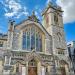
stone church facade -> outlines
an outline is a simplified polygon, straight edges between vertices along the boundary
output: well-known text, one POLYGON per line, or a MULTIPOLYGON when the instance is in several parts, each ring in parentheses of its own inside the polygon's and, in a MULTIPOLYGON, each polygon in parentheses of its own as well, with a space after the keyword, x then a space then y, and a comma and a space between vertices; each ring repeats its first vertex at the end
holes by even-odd
MULTIPOLYGON (((62 12, 61 7, 57 6, 56 7, 49 3, 45 10, 43 11, 42 16, 43 17, 42 24, 39 21, 35 15, 34 11, 31 16, 30 16, 25 20, 19 24, 17 25, 15 25, 15 22, 11 20, 9 22, 8 32, 6 40, 6 45, 7 45, 4 51, 3 52, 3 58, 1 55, 2 60, 1 58, 0 61, 1 61, 3 66, 3 70, 1 70, 3 75, 73 75, 70 69, 70 65, 68 57, 68 52, 67 47, 65 42, 65 38, 63 24, 63 20, 62 16, 63 10, 62 12)), ((3 37, 5 37, 4 35, 3 37)), ((1 37, 0 39, 1 41, 1 37)))

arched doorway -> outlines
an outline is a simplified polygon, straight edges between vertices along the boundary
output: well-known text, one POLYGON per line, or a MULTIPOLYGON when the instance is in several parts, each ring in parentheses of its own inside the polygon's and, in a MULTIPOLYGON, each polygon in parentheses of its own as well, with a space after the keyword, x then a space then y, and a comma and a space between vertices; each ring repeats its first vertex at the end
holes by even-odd
POLYGON ((30 62, 29 60, 28 67, 28 75, 37 75, 37 63, 33 58, 30 62))
POLYGON ((61 75, 66 75, 65 67, 60 67, 61 73, 61 75))
POLYGON ((66 71, 68 70, 67 67, 68 67, 68 63, 66 61, 62 60, 60 62, 60 69, 61 75, 66 75, 66 71))

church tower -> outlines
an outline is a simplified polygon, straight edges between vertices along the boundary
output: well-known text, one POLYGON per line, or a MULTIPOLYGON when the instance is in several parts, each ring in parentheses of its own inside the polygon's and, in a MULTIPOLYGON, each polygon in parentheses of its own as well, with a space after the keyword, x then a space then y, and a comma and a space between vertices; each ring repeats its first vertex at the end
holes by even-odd
POLYGON ((53 54, 64 54, 65 51, 66 53, 66 46, 64 34, 63 21, 62 15, 63 11, 62 12, 61 7, 57 6, 52 5, 54 4, 49 3, 47 7, 44 11, 42 15, 43 17, 43 25, 48 32, 52 37, 53 45, 53 54))
POLYGON ((60 7, 56 5, 56 6, 51 3, 49 3, 47 7, 44 11, 42 15, 43 17, 43 25, 47 31, 52 37, 52 44, 53 42, 52 46, 53 54, 55 58, 53 59, 55 59, 55 63, 56 69, 57 74, 64 75, 70 75, 66 73, 68 72, 66 71, 70 71, 68 69, 68 65, 66 64, 70 64, 68 62, 68 52, 67 48, 64 34, 63 19, 62 15, 63 11, 61 9, 61 7, 60 7), (61 72, 58 71, 59 68, 61 72))

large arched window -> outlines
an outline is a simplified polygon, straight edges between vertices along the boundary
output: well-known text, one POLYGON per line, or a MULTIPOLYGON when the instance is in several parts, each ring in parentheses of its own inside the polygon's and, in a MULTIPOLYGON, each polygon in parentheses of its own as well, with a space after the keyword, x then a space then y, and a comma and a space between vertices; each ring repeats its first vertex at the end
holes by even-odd
POLYGON ((26 49, 26 32, 23 32, 23 42, 21 43, 23 43, 22 47, 24 48, 22 49, 26 49))
POLYGON ((33 26, 31 29, 31 49, 35 49, 35 28, 33 26))
POLYGON ((23 50, 25 50, 30 51, 34 49, 39 52, 43 51, 42 50, 42 37, 41 32, 37 27, 33 26, 29 27, 31 28, 25 28, 28 30, 23 31, 23 35, 22 46, 23 50))

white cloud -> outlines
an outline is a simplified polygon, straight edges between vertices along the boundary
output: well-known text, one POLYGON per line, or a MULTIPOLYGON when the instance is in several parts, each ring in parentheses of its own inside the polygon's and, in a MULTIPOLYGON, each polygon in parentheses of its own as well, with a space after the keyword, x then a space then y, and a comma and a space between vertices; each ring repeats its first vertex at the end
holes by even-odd
POLYGON ((29 14, 29 12, 28 12, 26 7, 21 5, 20 2, 20 0, 19 1, 18 3, 18 0, 5 0, 5 2, 0 2, 4 5, 4 9, 6 13, 5 14, 5 15, 7 18, 12 17, 19 18, 23 15, 28 16, 29 14))
POLYGON ((10 9, 11 9, 16 12, 17 11, 18 11, 22 8, 21 5, 13 0, 11 0, 11 2, 10 0, 8 4, 10 5, 8 5, 10 9))
POLYGON ((10 12, 6 13, 5 14, 6 17, 11 17, 16 15, 17 13, 18 12, 13 12, 9 13, 10 12))
POLYGON ((75 0, 57 0, 56 3, 60 6, 61 6, 64 12, 63 13, 63 17, 64 23, 69 23, 75 21, 75 0))
POLYGON ((28 8, 24 7, 23 15, 24 13, 27 17, 29 14, 29 12, 27 12, 27 9, 28 8))

